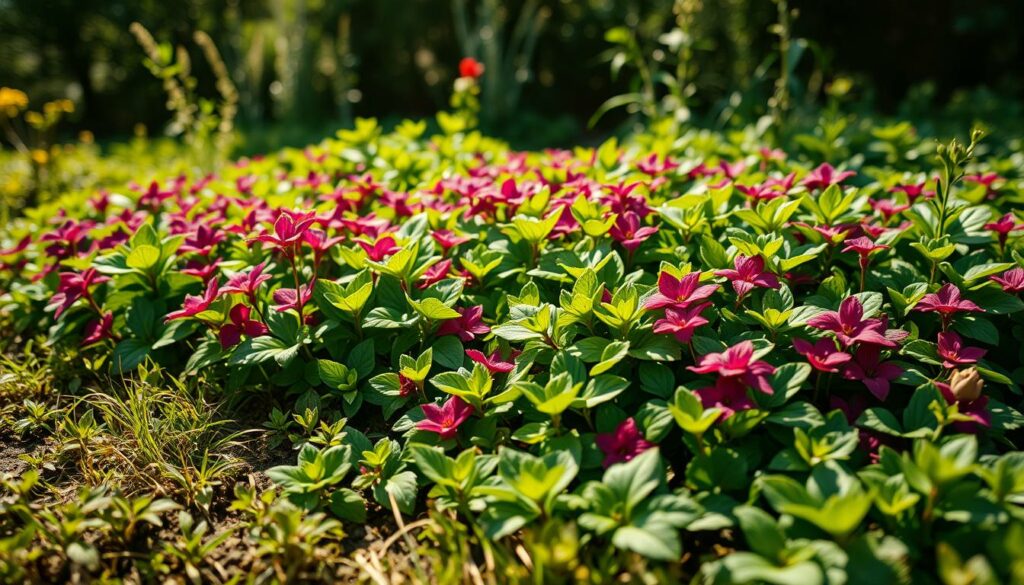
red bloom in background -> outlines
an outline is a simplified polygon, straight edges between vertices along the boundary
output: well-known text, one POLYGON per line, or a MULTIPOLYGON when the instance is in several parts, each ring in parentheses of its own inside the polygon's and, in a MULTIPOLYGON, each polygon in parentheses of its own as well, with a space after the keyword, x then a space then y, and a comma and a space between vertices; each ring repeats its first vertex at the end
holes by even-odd
POLYGON ((637 164, 637 169, 644 174, 654 177, 671 171, 681 166, 672 160, 667 156, 660 162, 659 162, 657 153, 653 153, 641 160, 637 164))
POLYGON ((621 182, 617 184, 602 184, 602 192, 598 200, 610 207, 613 212, 621 215, 627 212, 632 212, 642 218, 647 216, 652 212, 647 200, 642 194, 633 192, 642 184, 638 182, 629 183, 621 182))
POLYGON ((985 187, 987 197, 991 197, 995 194, 997 190, 993 185, 1002 178, 996 173, 976 174, 966 175, 962 178, 966 182, 970 182, 982 185, 985 187))
POLYGON ((220 258, 215 258, 211 263, 204 260, 189 260, 181 271, 182 273, 202 279, 205 284, 216 275, 220 262, 220 258))
POLYGON ((58 259, 62 259, 77 255, 80 251, 80 245, 86 240, 88 233, 97 224, 89 220, 78 222, 69 219, 59 227, 50 232, 45 233, 39 238, 39 242, 52 242, 44 249, 47 254, 58 259))
POLYGON ((31 235, 26 235, 13 247, 4 249, 0 249, 0 257, 12 256, 20 253, 27 249, 27 248, 31 242, 31 235))
POLYGON ((747 386, 755 388, 766 394, 772 394, 773 390, 768 381, 767 377, 775 372, 775 368, 767 362, 753 359, 754 349, 752 341, 746 340, 731 347, 720 353, 712 353, 702 356, 698 365, 686 368, 698 374, 716 373, 720 378, 738 380, 747 386))
POLYGON ((113 314, 110 312, 105 312, 99 319, 89 322, 84 331, 84 337, 81 343, 81 347, 87 347, 102 342, 103 340, 113 338, 112 328, 113 322, 113 314))
POLYGON ((461 314, 459 318, 451 319, 443 322, 437 332, 437 336, 456 335, 463 341, 472 341, 478 335, 484 335, 490 332, 489 327, 482 322, 482 305, 472 307, 455 309, 461 314))
POLYGON ((464 353, 473 361, 482 364, 490 373, 507 373, 512 371, 515 367, 514 357, 520 352, 514 350, 508 359, 511 361, 504 361, 501 357, 499 350, 496 350, 488 356, 484 355, 481 351, 473 349, 467 349, 464 353))
POLYGON ((315 212, 311 211, 305 212, 292 211, 286 209, 281 211, 274 224, 274 234, 260 234, 255 239, 260 242, 267 243, 274 247, 287 253, 293 253, 299 242, 303 239, 304 233, 316 220, 315 212))
POLYGON ((842 252, 855 252, 860 256, 862 265, 866 260, 872 253, 882 250, 891 248, 887 245, 877 244, 867 237, 861 236, 846 241, 842 252))
POLYGON ((954 368, 960 365, 974 364, 986 354, 987 350, 981 348, 964 346, 963 341, 959 334, 952 332, 940 332, 938 335, 937 352, 938 356, 943 359, 943 366, 947 368, 954 368))
POLYGON ((201 223, 196 229, 196 231, 186 237, 179 249, 180 253, 195 253, 204 256, 208 256, 216 245, 225 239, 225 233, 201 223))
POLYGON ((860 290, 864 292, 867 272, 870 262, 869 257, 876 252, 889 248, 889 246, 875 243, 870 239, 864 236, 847 240, 842 252, 853 252, 857 253, 859 257, 860 275, 860 290))
POLYGON ((192 295, 186 295, 184 300, 182 309, 168 314, 165 318, 165 323, 177 319, 192 317, 208 309, 218 295, 219 290, 219 286, 216 279, 211 279, 208 283, 203 295, 202 296, 192 295))
POLYGON ((813 170, 803 179, 802 184, 809 189, 824 189, 834 184, 839 184, 856 174, 854 171, 846 171, 838 172, 828 163, 824 163, 813 170))
POLYGON ((905 194, 912 206, 918 198, 923 198, 923 200, 927 200, 935 196, 935 191, 925 189, 927 181, 922 181, 921 183, 913 184, 898 185, 888 190, 893 193, 897 193, 901 192, 905 194))
POLYGON ((862 344, 853 356, 853 360, 847 363, 843 372, 843 377, 849 380, 861 381, 878 400, 885 401, 890 391, 890 381, 894 380, 900 376, 903 372, 902 368, 891 362, 881 361, 881 347, 873 344, 862 344))
POLYGON ((223 350, 238 345, 243 334, 249 337, 257 337, 267 334, 269 330, 262 322, 250 318, 252 308, 240 303, 231 308, 229 315, 230 323, 223 325, 220 329, 218 337, 223 350))
POLYGON ((294 310, 301 313, 303 307, 311 301, 313 287, 309 284, 302 284, 300 287, 300 292, 298 295, 295 288, 280 288, 274 291, 273 296, 273 300, 275 304, 275 310, 279 312, 284 312, 290 310, 294 310))
POLYGON ((109 281, 109 277, 99 275, 95 269, 89 268, 81 273, 67 272, 59 274, 58 292, 53 295, 48 306, 56 307, 55 318, 59 318, 62 313, 69 308, 79 299, 85 298, 95 305, 89 293, 89 288, 94 285, 109 281))
POLYGON ((1024 268, 1016 267, 1005 272, 999 276, 991 276, 990 279, 1000 285, 1005 292, 1013 294, 1024 291, 1024 268))
POLYGON ((421 410, 426 418, 418 422, 416 426, 417 429, 438 434, 440 439, 445 440, 453 438, 456 434, 459 426, 467 420, 473 412, 473 407, 456 396, 452 396, 441 406, 432 403, 420 405, 421 410))
POLYGON ((641 227, 639 215, 632 211, 628 211, 618 216, 613 226, 609 231, 609 235, 617 242, 621 244, 627 251, 632 252, 637 248, 645 241, 657 232, 659 228, 651 226, 641 227))
POLYGON ((704 408, 719 408, 722 412, 722 420, 727 419, 737 412, 752 409, 757 406, 748 394, 746 386, 734 379, 728 378, 719 378, 714 386, 697 389, 694 393, 700 398, 704 408))
POLYGON ((834 340, 830 338, 822 338, 815 343, 799 338, 795 338, 792 340, 795 351, 805 356, 810 365, 820 371, 831 373, 838 372, 840 366, 850 361, 853 357, 838 349, 834 340))
POLYGON ((855 297, 851 296, 845 299, 841 304, 838 312, 834 311, 827 311, 813 317, 806 322, 809 327, 833 332, 843 346, 848 347, 858 342, 888 347, 896 347, 897 343, 887 334, 887 320, 873 318, 865 319, 862 303, 855 297))
POLYGON ((1007 213, 995 222, 986 223, 984 227, 996 234, 1001 249, 1005 246, 1006 242, 1011 232, 1024 230, 1024 223, 1017 223, 1015 216, 1011 213, 1007 213))
POLYGON ((734 260, 734 269, 719 270, 715 272, 716 276, 727 278, 741 300, 756 287, 779 289, 780 285, 778 278, 772 273, 766 272, 764 259, 760 256, 747 257, 742 255, 738 255, 734 260))
POLYGON ((345 238, 342 236, 328 237, 326 232, 320 229, 310 228, 305 231, 302 237, 302 241, 312 249, 314 256, 314 263, 318 265, 323 256, 334 246, 341 242, 345 238))
POLYGON ((943 322, 943 329, 947 326, 952 317, 961 312, 985 312, 982 308, 971 301, 961 299, 961 293, 958 287, 951 283, 946 283, 935 293, 930 293, 926 295, 914 306, 913 310, 923 312, 938 312, 943 322))
POLYGON ((420 289, 425 289, 445 279, 448 275, 452 266, 452 259, 444 259, 428 267, 420 278, 420 282, 416 285, 420 289))
POLYGON ((247 272, 243 272, 237 273, 229 278, 225 286, 221 289, 219 294, 241 294, 245 295, 251 299, 254 299, 259 288, 262 284, 273 277, 268 274, 263 274, 266 264, 265 262, 261 262, 247 272))
POLYGON ((644 438, 635 421, 631 416, 620 423, 614 432, 597 434, 595 442, 605 455, 602 464, 606 468, 614 464, 628 461, 655 446, 644 438))
POLYGON ((467 236, 460 236, 451 230, 443 229, 434 231, 431 234, 432 238, 441 246, 443 255, 447 255, 448 251, 454 247, 471 240, 471 238, 467 236))
POLYGON ((881 200, 869 199, 869 205, 877 212, 881 213, 885 222, 890 221, 892 217, 910 208, 910 204, 900 204, 890 199, 881 200))
POLYGON ((780 190, 767 184, 745 186, 745 185, 736 184, 735 187, 739 192, 752 199, 755 203, 761 201, 767 201, 786 196, 785 191, 780 190))
POLYGON ((690 342, 697 328, 710 322, 700 314, 711 303, 704 303, 696 305, 691 305, 685 308, 678 309, 670 307, 665 309, 665 316, 654 323, 652 332, 660 334, 672 334, 681 343, 685 344, 690 342))
POLYGON ((483 75, 485 69, 483 64, 471 57, 464 57, 459 63, 459 71, 460 77, 477 79, 483 75))
POLYGON ((378 262, 400 250, 392 236, 383 236, 371 244, 362 240, 356 241, 363 249, 367 254, 370 260, 378 262))
POLYGON ((667 272, 661 272, 658 281, 658 292, 649 297, 644 303, 643 307, 649 310, 667 307, 682 309, 694 303, 700 302, 709 297, 720 288, 717 284, 699 285, 700 273, 696 272, 689 273, 678 279, 667 272))

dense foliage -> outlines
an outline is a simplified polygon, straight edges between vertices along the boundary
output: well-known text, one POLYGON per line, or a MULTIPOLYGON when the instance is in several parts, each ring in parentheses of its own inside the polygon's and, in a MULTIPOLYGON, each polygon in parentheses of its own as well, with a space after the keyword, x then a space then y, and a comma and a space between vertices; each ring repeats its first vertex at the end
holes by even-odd
MULTIPOLYGON (((299 461, 266 471, 283 496, 275 507, 243 488, 234 506, 258 518, 249 538, 269 538, 279 522, 316 541, 382 507, 400 519, 423 514, 468 525, 470 541, 485 551, 521 541, 534 575, 599 581, 646 561, 663 578, 699 575, 708 582, 884 583, 983 575, 1006 582, 1020 580, 1024 460, 1018 452, 1024 262, 1018 252, 1024 225, 1011 211, 1020 201, 1020 181, 992 172, 1003 160, 974 161, 979 139, 892 153, 878 148, 834 168, 760 146, 753 131, 724 136, 699 131, 650 133, 575 151, 514 152, 447 119, 451 131, 426 137, 423 124, 408 122, 387 135, 370 119, 309 148, 239 161, 210 175, 144 176, 122 188, 74 191, 12 223, 2 252, 3 320, 13 338, 28 339, 41 332, 76 377, 71 388, 123 376, 145 386, 158 371, 211 384, 238 415, 268 410, 271 445, 294 445, 299 461)), ((65 547, 73 565, 96 571, 101 563, 87 552, 93 540, 46 532, 66 518, 33 514, 26 484, 7 482, 2 519, 5 553, 65 547)), ((133 506, 99 492, 68 512, 87 519, 93 497, 107 522, 160 523, 159 515, 179 505, 163 500, 133 506)), ((109 405, 73 410, 61 433, 79 432, 71 464, 85 466, 93 417, 117 411, 109 405)), ((192 510, 209 510, 212 487, 187 492, 192 510)), ((195 538, 192 516, 181 515, 182 539, 195 538)), ((33 561, 0 565, 12 580, 33 561)), ((181 563, 197 572, 202 553, 181 563)))

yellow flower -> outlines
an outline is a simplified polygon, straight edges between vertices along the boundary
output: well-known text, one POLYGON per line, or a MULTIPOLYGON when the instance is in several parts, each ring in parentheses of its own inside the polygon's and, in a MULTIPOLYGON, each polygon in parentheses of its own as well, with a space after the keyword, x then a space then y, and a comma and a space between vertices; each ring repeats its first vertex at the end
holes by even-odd
POLYGON ((42 128, 45 124, 46 121, 43 115, 38 112, 30 111, 25 114, 25 120, 32 126, 36 128, 42 128))
POLYGON ((47 151, 40 149, 35 149, 31 151, 31 156, 34 163, 41 166, 46 164, 49 160, 49 155, 47 151))
POLYGON ((9 117, 13 117, 21 110, 28 106, 28 98, 26 94, 19 90, 6 87, 0 87, 0 109, 9 117))
POLYGON ((984 383, 975 367, 971 367, 966 369, 955 371, 952 376, 949 383, 952 392, 957 399, 967 402, 977 400, 981 395, 984 383))
POLYGON ((84 130, 79 133, 79 141, 84 144, 91 144, 95 141, 93 133, 87 130, 84 130))

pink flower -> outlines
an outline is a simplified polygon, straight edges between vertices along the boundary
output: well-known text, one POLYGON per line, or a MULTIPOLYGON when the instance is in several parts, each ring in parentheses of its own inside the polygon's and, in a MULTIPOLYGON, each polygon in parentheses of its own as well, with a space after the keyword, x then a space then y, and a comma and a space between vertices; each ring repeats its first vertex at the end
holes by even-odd
POLYGON ((431 237, 441 246, 443 254, 446 255, 450 249, 463 243, 470 241, 472 239, 467 236, 460 236, 450 230, 444 229, 431 232, 431 237))
POLYGON ((898 185, 888 190, 893 193, 897 193, 901 192, 906 195, 911 205, 919 198, 923 198, 923 200, 927 200, 936 195, 934 191, 925 189, 927 181, 924 181, 918 184, 914 184, 898 185))
POLYGON ((896 343, 886 331, 887 321, 882 319, 865 319, 863 315, 863 307, 860 301, 852 296, 845 299, 841 304, 838 312, 834 311, 828 311, 817 315, 806 321, 809 327, 833 332, 844 347, 848 347, 856 343, 874 344, 885 347, 896 347, 896 343))
POLYGON ((984 227, 994 232, 997 236, 1000 247, 1004 247, 1011 232, 1024 230, 1024 223, 1019 223, 1015 221, 1015 216, 1011 213, 1007 213, 998 220, 994 222, 986 223, 984 227))
POLYGON ((914 306, 913 310, 923 312, 937 312, 941 317, 944 329, 952 317, 961 312, 983 312, 985 311, 973 302, 968 300, 962 300, 959 288, 951 283, 946 283, 935 293, 930 293, 926 295, 914 306))
POLYGON ((894 216, 910 208, 910 204, 899 204, 891 199, 879 200, 869 199, 869 204, 873 210, 882 214, 884 220, 887 222, 894 216))
POLYGON ((204 284, 216 275, 220 262, 220 258, 216 258, 211 262, 206 263, 206 259, 202 260, 189 260, 181 271, 184 274, 200 278, 204 284))
POLYGON ((734 379, 726 378, 721 378, 716 381, 715 386, 698 389, 694 392, 700 399, 704 408, 719 408, 722 412, 722 420, 726 420, 737 412, 757 408, 755 403, 748 394, 746 386, 734 379))
POLYGON ((220 329, 218 338, 223 349, 227 349, 238 344, 243 334, 251 338, 266 335, 269 331, 266 325, 257 320, 251 319, 251 308, 239 302, 229 312, 230 323, 223 325, 220 329))
POLYGON ((473 349, 466 349, 466 355, 473 361, 482 364, 490 373, 507 373, 512 371, 515 367, 514 359, 518 352, 513 352, 508 361, 504 361, 501 357, 500 352, 496 350, 486 357, 481 351, 473 349))
POLYGON ((642 218, 650 214, 651 210, 646 199, 642 194, 633 192, 642 183, 638 182, 630 183, 621 182, 617 184, 603 184, 605 191, 600 198, 601 202, 609 206, 611 211, 620 215, 630 211, 642 218))
POLYGON ((834 168, 829 163, 824 163, 810 172, 803 180, 802 184, 809 189, 824 189, 832 185, 841 183, 846 179, 855 175, 857 173, 850 171, 836 172, 834 168))
POLYGON ((218 295, 219 287, 217 279, 211 279, 208 283, 203 296, 191 295, 186 295, 184 300, 182 309, 168 314, 165 318, 165 322, 169 322, 176 319, 193 317, 207 310, 214 301, 218 295))
POLYGON ((755 203, 759 201, 767 201, 786 196, 785 192, 771 186, 767 184, 745 186, 745 185, 736 184, 735 187, 739 192, 752 199, 755 203))
POLYGON ((416 285, 420 289, 425 289, 447 278, 452 266, 452 259, 444 259, 428 267, 420 278, 420 282, 416 285))
POLYGON ((844 253, 852 251, 859 255, 860 277, 860 290, 864 291, 867 272, 869 265, 869 257, 875 252, 889 248, 889 246, 877 244, 868 238, 863 236, 846 241, 846 245, 842 251, 844 253))
POLYGON ((890 246, 878 244, 866 237, 863 236, 851 239, 846 241, 842 252, 855 252, 860 256, 862 264, 866 263, 868 256, 878 251, 891 248, 890 246))
POLYGON ((805 357, 812 367, 820 371, 831 373, 838 372, 840 366, 850 361, 852 356, 838 349, 834 340, 827 338, 820 339, 815 344, 800 338, 793 338, 794 349, 805 357))
POLYGON ((882 362, 880 356, 881 346, 873 344, 862 344, 853 356, 853 360, 847 363, 843 372, 843 377, 849 380, 861 381, 875 397, 882 401, 886 400, 890 390, 890 381, 899 377, 903 372, 902 368, 891 362, 882 362))
POLYGON ((416 426, 417 429, 438 434, 440 439, 445 440, 453 438, 456 434, 459 426, 467 420, 473 412, 473 407, 456 396, 452 396, 441 406, 432 403, 421 405, 421 410, 426 418, 418 422, 416 426))
POLYGON ((20 253, 27 249, 32 240, 31 235, 26 235, 13 247, 4 249, 0 249, 0 257, 12 256, 20 253))
POLYGON ((95 227, 95 223, 89 220, 78 222, 69 219, 53 231, 45 233, 39 238, 39 242, 53 242, 44 249, 47 255, 60 259, 71 257, 79 254, 81 245, 86 239, 90 230, 95 227))
POLYGON ((627 211, 618 216, 615 223, 609 231, 609 235, 617 242, 621 244, 627 251, 632 252, 644 242, 658 231, 657 227, 650 226, 646 227, 640 227, 640 216, 636 213, 632 211, 627 211))
POLYGON ((711 304, 703 303, 678 309, 670 307, 665 309, 665 317, 656 321, 653 326, 653 332, 660 334, 673 334, 679 342, 685 344, 690 342, 695 332, 696 328, 708 323, 708 319, 701 316, 701 312, 711 304))
POLYGON ((212 228, 204 224, 201 224, 197 227, 195 232, 187 236, 178 251, 182 253, 195 253, 204 256, 208 256, 216 245, 225 239, 225 234, 215 228, 212 228))
POLYGON ((991 197, 995 194, 997 190, 993 185, 1002 178, 996 173, 990 173, 980 174, 965 175, 963 178, 964 181, 979 184, 984 186, 986 191, 986 196, 991 197))
POLYGON ((728 180, 733 180, 746 169, 746 163, 741 160, 734 163, 730 163, 723 159, 719 163, 718 167, 728 180))
POLYGON ((1024 291, 1024 268, 1016 267, 1005 272, 1000 276, 991 276, 990 279, 1000 285, 1005 292, 1013 294, 1024 291))
POLYGON ((274 234, 259 234, 254 240, 266 243, 286 253, 293 253, 302 239, 306 230, 316 221, 315 211, 302 212, 283 209, 274 224, 274 234))
POLYGON ((319 264, 323 256, 333 247, 343 240, 343 236, 328 237, 326 232, 319 229, 309 228, 302 234, 302 241, 312 249, 314 256, 314 263, 319 264))
POLYGON ((177 192, 173 189, 165 190, 161 190, 159 183, 153 180, 146 190, 141 196, 138 202, 138 206, 153 209, 158 209, 164 201, 174 196, 177 192))
POLYGON ((84 331, 85 335, 81 343, 81 347, 87 347, 101 342, 106 339, 111 339, 113 336, 112 332, 113 316, 112 312, 105 312, 99 319, 91 321, 86 327, 84 331))
POLYGON ((960 365, 964 365, 976 363, 980 359, 987 353, 987 350, 981 348, 964 346, 961 336, 954 332, 940 332, 938 335, 937 352, 939 357, 943 359, 943 366, 947 368, 954 368, 960 365))
POLYGON ((53 295, 49 303, 49 307, 56 307, 55 318, 59 318, 62 313, 83 297, 94 304, 89 291, 90 287, 110 280, 109 277, 99 275, 95 269, 89 268, 80 273, 68 272, 61 273, 59 277, 58 292, 53 295))
POLYGON ((775 372, 775 368, 767 362, 753 359, 754 348, 751 341, 745 340, 719 353, 712 353, 702 356, 698 365, 686 368, 698 374, 716 373, 720 378, 737 380, 766 394, 772 394, 773 390, 768 381, 767 377, 775 372))
POLYGON ((392 236, 385 236, 378 239, 371 244, 362 240, 355 241, 363 248, 371 261, 379 262, 400 250, 392 236))
POLYGON ((237 273, 229 278, 225 286, 219 292, 220 295, 233 294, 241 294, 246 295, 249 299, 254 299, 259 288, 262 284, 273 277, 268 274, 263 274, 266 264, 264 261, 252 268, 249 272, 237 273))
POLYGON ((667 307, 682 309, 694 303, 700 302, 709 297, 720 288, 717 284, 699 286, 700 272, 691 272, 678 279, 667 272, 661 272, 658 281, 658 292, 649 297, 644 303, 643 307, 649 310, 667 307))
POLYGON ((443 322, 437 332, 437 336, 456 335, 463 341, 472 341, 478 335, 484 335, 490 332, 489 327, 482 322, 482 305, 472 307, 455 309, 461 314, 459 318, 451 319, 443 322))
POLYGON ((727 278, 741 300, 756 287, 776 289, 781 288, 778 278, 773 274, 764 270, 765 266, 764 260, 760 255, 749 257, 738 254, 734 260, 735 269, 719 270, 715 272, 716 276, 727 278))
POLYGON ((679 167, 679 164, 673 161, 667 156, 659 163, 657 153, 653 153, 644 159, 641 159, 637 164, 637 169, 641 172, 652 177, 664 174, 679 167))
POLYGON ((614 464, 628 461, 655 446, 645 439, 633 418, 628 418, 620 423, 614 432, 597 434, 595 442, 605 455, 602 464, 606 469, 614 464))
POLYGON ((301 314, 303 307, 311 300, 313 286, 309 284, 302 284, 300 287, 300 294, 296 295, 296 288, 280 288, 274 291, 273 296, 273 300, 275 304, 275 310, 279 312, 284 312, 290 310, 295 310, 301 314))

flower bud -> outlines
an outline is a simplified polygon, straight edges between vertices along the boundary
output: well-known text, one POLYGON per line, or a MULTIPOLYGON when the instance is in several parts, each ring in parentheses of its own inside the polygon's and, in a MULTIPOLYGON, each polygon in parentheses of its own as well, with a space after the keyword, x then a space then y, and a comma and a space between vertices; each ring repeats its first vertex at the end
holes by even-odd
POLYGON ((975 367, 971 367, 966 369, 956 371, 953 373, 949 384, 952 392, 958 401, 971 402, 978 399, 981 395, 984 383, 975 367))

